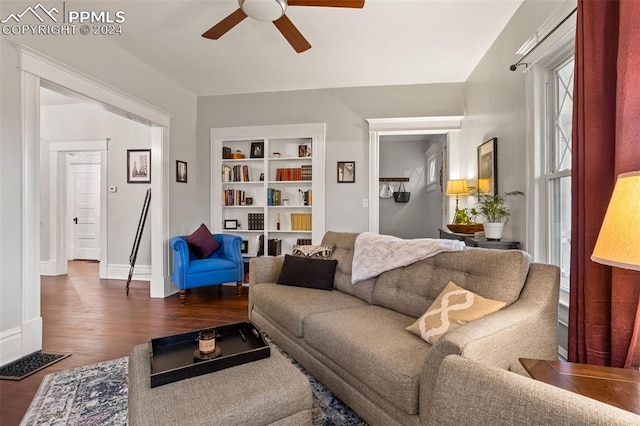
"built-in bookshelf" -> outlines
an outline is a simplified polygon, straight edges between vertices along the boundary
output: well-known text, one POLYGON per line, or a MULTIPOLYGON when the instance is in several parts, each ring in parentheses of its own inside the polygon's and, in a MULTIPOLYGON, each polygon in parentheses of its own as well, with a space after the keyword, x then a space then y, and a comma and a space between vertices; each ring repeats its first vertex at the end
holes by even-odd
POLYGON ((324 160, 325 124, 301 124, 211 129, 212 185, 211 225, 214 232, 240 235, 247 243, 247 256, 257 256, 261 243, 265 256, 269 252, 280 254, 290 253, 299 240, 319 244, 325 231, 324 196, 325 169, 324 160))

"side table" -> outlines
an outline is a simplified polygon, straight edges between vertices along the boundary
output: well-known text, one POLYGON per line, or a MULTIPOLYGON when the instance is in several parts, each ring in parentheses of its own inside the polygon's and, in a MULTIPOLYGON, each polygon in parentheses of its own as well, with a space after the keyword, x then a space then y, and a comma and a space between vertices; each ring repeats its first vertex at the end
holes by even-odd
POLYGON ((463 241, 467 246, 485 248, 506 250, 513 249, 519 249, 519 242, 505 239, 495 240, 489 240, 483 237, 475 237, 470 234, 464 234, 454 233, 443 229, 439 229, 439 237, 442 239, 453 239, 463 241))
POLYGON ((636 370, 592 365, 559 361, 554 361, 520 358, 520 362, 532 378, 620 408, 640 415, 640 371, 636 370))

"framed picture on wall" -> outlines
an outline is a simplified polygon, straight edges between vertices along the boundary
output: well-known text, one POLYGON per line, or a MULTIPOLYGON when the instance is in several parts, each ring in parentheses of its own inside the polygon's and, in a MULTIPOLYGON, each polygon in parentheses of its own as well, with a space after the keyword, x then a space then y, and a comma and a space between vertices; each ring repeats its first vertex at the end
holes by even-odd
POLYGON ((127 183, 151 183, 151 149, 133 149, 131 150, 127 150, 127 183))
POLYGON ((183 183, 187 183, 187 162, 176 160, 176 181, 179 182, 183 183))
POLYGON ((497 194, 498 189, 497 186, 497 138, 493 138, 481 144, 477 149, 478 175, 478 190, 483 193, 492 194, 497 194))
POLYGON ((337 162, 337 183, 355 183, 355 161, 348 161, 346 162, 337 162))

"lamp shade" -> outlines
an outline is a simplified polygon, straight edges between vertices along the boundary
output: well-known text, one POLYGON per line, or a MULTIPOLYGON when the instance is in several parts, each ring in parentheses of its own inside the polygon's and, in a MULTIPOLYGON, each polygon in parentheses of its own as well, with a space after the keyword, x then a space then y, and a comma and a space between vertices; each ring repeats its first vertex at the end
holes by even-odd
POLYGON ((619 175, 599 233, 591 259, 595 262, 626 269, 640 270, 640 170, 619 175))
POLYGON ((468 194, 468 188, 467 181, 463 179, 456 179, 454 180, 449 180, 447 183, 446 194, 451 195, 468 194))

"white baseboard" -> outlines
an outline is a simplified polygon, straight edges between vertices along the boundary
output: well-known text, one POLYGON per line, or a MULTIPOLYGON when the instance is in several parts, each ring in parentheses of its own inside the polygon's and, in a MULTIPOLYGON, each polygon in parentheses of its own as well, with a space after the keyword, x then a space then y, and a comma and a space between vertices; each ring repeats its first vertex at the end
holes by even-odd
MULTIPOLYGON (((129 269, 130 271, 130 265, 126 264, 107 264, 107 279, 119 279, 124 280, 128 279, 129 269)), ((151 281, 151 265, 135 265, 132 280, 143 281, 151 281)))
POLYGON ((22 326, 6 330, 0 333, 0 365, 4 365, 17 359, 42 349, 42 318, 38 317, 22 324, 22 326))
POLYGON ((566 349, 559 346, 558 349, 558 353, 561 359, 565 361, 568 359, 568 352, 566 349))
POLYGON ((23 356, 21 352, 21 327, 16 327, 0 333, 0 365, 4 365, 17 359, 23 356))
POLYGON ((40 274, 42 275, 49 276, 54 276, 58 275, 56 269, 57 260, 45 260, 41 262, 41 270, 40 274))

